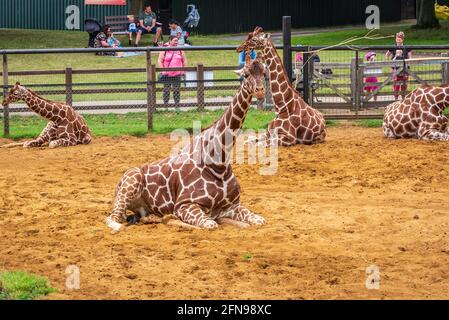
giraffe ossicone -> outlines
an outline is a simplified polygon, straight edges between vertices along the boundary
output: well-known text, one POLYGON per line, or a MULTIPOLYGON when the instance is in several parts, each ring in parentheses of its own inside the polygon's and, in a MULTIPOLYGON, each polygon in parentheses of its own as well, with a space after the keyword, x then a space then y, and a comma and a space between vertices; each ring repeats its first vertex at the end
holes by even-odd
POLYGON ((294 89, 290 82, 282 62, 273 44, 270 34, 264 33, 262 28, 256 27, 252 33, 249 33, 247 40, 237 48, 238 52, 244 51, 249 52, 253 50, 262 50, 264 59, 269 73, 270 86, 276 113, 275 119, 270 123, 266 133, 257 137, 252 137, 247 143, 257 143, 262 146, 266 146, 273 145, 273 136, 269 133, 275 131, 277 134, 276 144, 283 146, 291 146, 297 144, 311 144, 324 142, 326 135, 326 129, 324 117, 320 112, 310 106, 300 97, 298 92, 294 89))
POLYGON ((114 207, 111 215, 106 218, 106 225, 115 231, 121 230, 125 221, 138 221, 142 218, 152 216, 152 221, 162 221, 164 216, 173 215, 180 220, 170 221, 166 224, 187 225, 205 229, 216 229, 219 223, 229 223, 229 219, 237 221, 234 225, 244 227, 251 225, 262 225, 266 222, 263 217, 252 212, 240 204, 240 187, 232 171, 229 155, 233 152, 236 137, 240 132, 253 96, 259 99, 264 97, 264 67, 260 55, 252 62, 248 55, 242 73, 244 78, 238 91, 230 105, 218 120, 199 134, 193 137, 191 143, 187 145, 179 152, 162 160, 127 170, 121 178, 116 189, 114 207), (127 210, 133 212, 133 219, 126 215, 127 210))
POLYGON ((435 85, 418 88, 411 92, 401 101, 397 101, 387 106, 384 117, 383 126, 384 135, 388 138, 415 138, 423 140, 430 140, 449 141, 448 120, 443 111, 449 106, 449 86, 436 87, 435 85))
POLYGON ((4 99, 1 105, 5 106, 10 103, 22 100, 27 104, 29 108, 39 115, 43 117, 49 121, 47 125, 36 139, 24 143, 23 147, 27 148, 44 146, 48 143, 50 148, 73 146, 79 144, 89 144, 92 138, 88 127, 83 117, 76 112, 72 107, 66 104, 50 101, 39 96, 33 91, 29 89, 17 82, 10 90, 4 99))

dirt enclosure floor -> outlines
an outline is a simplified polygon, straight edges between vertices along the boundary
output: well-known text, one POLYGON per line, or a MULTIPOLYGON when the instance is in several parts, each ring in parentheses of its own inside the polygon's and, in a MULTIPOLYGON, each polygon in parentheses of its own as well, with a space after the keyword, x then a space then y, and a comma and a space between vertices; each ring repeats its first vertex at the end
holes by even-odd
MULTIPOLYGON (((242 204, 265 217, 268 223, 260 228, 238 229, 225 225, 214 231, 180 229, 174 226, 147 224, 134 225, 115 235, 106 228, 103 218, 110 213, 116 183, 127 168, 166 157, 175 143, 168 136, 150 135, 146 137, 96 138, 91 145, 52 150, 46 149, 25 150, 21 148, 0 149, 0 270, 24 270, 47 277, 58 291, 45 299, 268 299, 449 298, 449 211, 448 206, 449 186, 448 143, 425 142, 413 140, 385 140, 380 130, 342 126, 330 128, 326 144, 280 149, 278 174, 270 176, 259 175, 259 166, 246 164, 232 166, 242 186, 242 204), (80 290, 66 289, 66 267, 73 264, 80 268, 80 290), (380 278, 379 289, 367 289, 366 282, 370 279, 366 269, 372 265, 378 267, 380 278)), ((0 144, 11 142, 0 139, 0 144)))

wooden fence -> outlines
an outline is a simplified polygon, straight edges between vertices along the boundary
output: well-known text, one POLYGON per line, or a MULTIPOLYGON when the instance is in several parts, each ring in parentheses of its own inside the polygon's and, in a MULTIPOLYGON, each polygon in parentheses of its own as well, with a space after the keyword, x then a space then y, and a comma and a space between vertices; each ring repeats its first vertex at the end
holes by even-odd
MULTIPOLYGON (((78 110, 101 110, 114 109, 129 110, 142 109, 148 112, 148 131, 153 129, 153 114, 160 109, 181 111, 195 109, 200 111, 213 108, 227 107, 240 84, 239 80, 232 72, 238 66, 205 66, 200 64, 194 67, 180 68, 157 68, 151 60, 151 52, 158 50, 174 50, 169 48, 124 48, 119 51, 146 51, 145 67, 141 68, 123 69, 99 69, 89 70, 66 68, 61 70, 18 71, 8 70, 8 55, 21 54, 60 53, 62 58, 65 53, 107 51, 113 49, 62 49, 16 50, 0 51, 2 58, 2 90, 0 94, 5 96, 13 84, 12 78, 27 77, 57 76, 64 79, 58 82, 52 81, 42 81, 23 83, 41 95, 48 96, 64 96, 66 103, 78 110), (157 97, 163 90, 163 82, 158 79, 157 74, 167 70, 188 72, 195 75, 194 80, 183 79, 180 91, 187 93, 180 103, 162 103, 157 97), (107 96, 112 94, 127 95, 135 94, 143 99, 130 102, 124 99, 117 99, 107 103, 76 102, 75 97, 107 96), (139 81, 75 81, 74 78, 86 77, 105 78, 107 74, 136 74, 139 81), (208 72, 216 73, 227 72, 224 77, 206 78, 208 72)), ((360 57, 366 52, 372 50, 385 50, 389 47, 376 47, 358 49, 342 47, 325 50, 328 54, 322 54, 323 59, 319 62, 312 62, 313 51, 325 49, 318 47, 293 47, 285 57, 291 59, 294 51, 304 51, 304 65, 295 66, 294 72, 296 76, 295 86, 302 77, 302 88, 297 87, 310 104, 324 113, 327 119, 348 119, 379 118, 383 117, 383 107, 395 100, 388 87, 393 81, 391 69, 396 63, 399 71, 406 71, 410 77, 407 82, 410 89, 418 85, 432 85, 447 84, 449 79, 449 60, 447 56, 448 46, 425 47, 421 46, 409 47, 420 52, 419 58, 400 62, 383 61, 372 63, 364 62, 360 57), (377 76, 380 82, 368 84, 377 88, 369 94, 364 90, 366 70, 376 68, 383 70, 377 76), (332 61, 329 57, 334 56, 332 50, 345 53, 339 61, 332 61), (430 50, 432 57, 424 56, 422 50, 430 50), (322 70, 330 70, 334 71, 329 74, 322 70)), ((17 106, 3 106, 3 130, 5 135, 9 135, 9 125, 10 113, 28 112, 28 108, 17 106)), ((187 47, 183 50, 235 50, 235 46, 222 46, 220 47, 187 47)), ((258 104, 257 107, 269 109, 272 105, 270 93, 268 89, 265 105, 258 104)))

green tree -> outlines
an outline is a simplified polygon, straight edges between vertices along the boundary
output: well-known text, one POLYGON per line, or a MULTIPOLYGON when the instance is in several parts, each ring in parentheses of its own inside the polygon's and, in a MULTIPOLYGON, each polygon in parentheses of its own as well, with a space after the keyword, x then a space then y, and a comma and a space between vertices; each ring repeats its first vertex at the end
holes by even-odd
POLYGON ((422 29, 433 28, 439 28, 440 26, 439 22, 435 15, 435 10, 434 6, 435 0, 416 0, 416 11, 417 23, 414 28, 422 29))

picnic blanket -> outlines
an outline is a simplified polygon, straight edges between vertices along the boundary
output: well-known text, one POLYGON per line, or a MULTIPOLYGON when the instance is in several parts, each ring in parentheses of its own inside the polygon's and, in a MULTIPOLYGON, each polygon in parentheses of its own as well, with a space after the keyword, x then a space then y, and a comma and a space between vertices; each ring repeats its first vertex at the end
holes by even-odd
POLYGON ((142 55, 146 53, 144 52, 119 52, 117 53, 119 54, 112 57, 121 58, 125 58, 135 56, 142 55))

